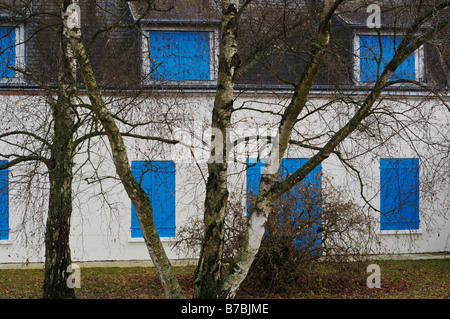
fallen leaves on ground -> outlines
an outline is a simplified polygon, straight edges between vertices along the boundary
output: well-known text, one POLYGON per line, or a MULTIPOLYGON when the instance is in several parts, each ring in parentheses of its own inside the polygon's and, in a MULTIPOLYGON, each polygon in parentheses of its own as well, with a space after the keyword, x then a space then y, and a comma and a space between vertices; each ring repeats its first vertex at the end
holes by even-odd
MULTIPOLYGON (((345 281, 341 282, 335 278, 331 283, 325 275, 317 278, 318 285, 312 286, 289 287, 283 291, 277 291, 269 287, 263 287, 243 285, 236 297, 246 299, 271 298, 270 299, 302 298, 313 299, 311 298, 350 299, 402 298, 409 299, 417 298, 438 299, 449 299, 450 259, 442 260, 408 261, 386 261, 380 262, 381 270, 381 288, 368 288, 364 280, 356 281, 350 285, 345 281)), ((160 299, 166 297, 154 268, 136 267, 129 268, 81 268, 81 288, 76 290, 77 299, 160 299)), ((9 269, 0 271, 0 298, 15 299, 26 299, 41 298, 44 273, 43 269, 9 269)), ((185 290, 188 297, 192 297, 193 267, 176 267, 176 273, 181 286, 185 290)))

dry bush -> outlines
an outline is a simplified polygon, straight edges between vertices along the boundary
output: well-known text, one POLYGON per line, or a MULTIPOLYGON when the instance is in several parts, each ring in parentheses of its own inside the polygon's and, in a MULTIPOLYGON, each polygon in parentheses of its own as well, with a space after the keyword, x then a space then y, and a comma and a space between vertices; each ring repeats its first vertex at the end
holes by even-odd
POLYGON ((266 226, 266 232, 260 248, 246 280, 246 285, 257 285, 273 291, 280 291, 295 287, 311 291, 342 289, 352 286, 357 282, 362 282, 365 275, 365 256, 371 252, 368 239, 372 237, 372 225, 371 217, 365 214, 362 208, 346 198, 344 190, 331 187, 327 184, 326 188, 316 189, 312 187, 298 187, 285 195, 275 203, 274 208, 266 226))
MULTIPOLYGON (((346 198, 345 191, 328 186, 319 189, 303 185, 292 190, 275 202, 273 210, 266 225, 266 231, 259 251, 243 285, 258 287, 278 292, 295 287, 311 291, 343 289, 363 280, 365 276, 365 257, 370 251, 371 247, 365 244, 368 240, 372 231, 370 217, 364 213, 363 209, 346 198)), ((234 196, 228 205, 225 223, 225 239, 223 253, 223 264, 228 263, 235 255, 240 246, 241 237, 246 225, 245 204, 240 196, 234 196)), ((176 248, 195 257, 198 256, 203 236, 203 222, 200 216, 190 218, 186 225, 180 228, 176 248)), ((248 195, 250 208, 254 196, 248 195)))
MULTIPOLYGON (((235 255, 240 246, 241 238, 246 225, 246 216, 243 212, 242 198, 232 194, 231 193, 227 207, 224 230, 224 241, 223 254, 222 258, 224 263, 229 262, 235 255)), ((203 229, 203 216, 196 215, 190 217, 184 225, 180 227, 177 233, 177 240, 173 248, 182 255, 188 254, 194 258, 198 258, 200 251, 202 241, 204 236, 203 229)))

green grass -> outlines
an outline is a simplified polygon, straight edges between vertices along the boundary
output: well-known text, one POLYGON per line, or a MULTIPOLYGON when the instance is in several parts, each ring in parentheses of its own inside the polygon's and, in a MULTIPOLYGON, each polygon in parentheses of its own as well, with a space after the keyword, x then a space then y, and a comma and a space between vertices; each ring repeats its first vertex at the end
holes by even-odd
MULTIPOLYGON (((237 297, 244 298, 341 298, 432 299, 449 299, 450 259, 394 261, 382 261, 372 262, 379 265, 381 269, 381 288, 368 289, 363 280, 355 281, 351 284, 336 285, 339 281, 337 274, 327 275, 325 272, 318 277, 317 284, 314 289, 296 288, 286 290, 282 293, 264 289, 247 286, 243 288, 237 297), (332 285, 328 279, 334 277, 332 285)), ((86 268, 82 267, 80 272, 81 278, 81 288, 75 290, 78 299, 117 299, 121 298, 132 299, 146 299, 165 298, 164 293, 159 283, 158 276, 153 268, 136 267, 128 268, 86 268)), ((5 269, 0 271, 0 298, 17 299, 30 299, 41 298, 42 285, 44 273, 43 269, 5 269)), ((186 289, 188 296, 192 296, 192 279, 193 267, 174 267, 182 286, 186 289)))
POLYGON ((386 278, 384 283, 398 288, 391 292, 387 290, 386 295, 391 295, 392 298, 419 298, 428 299, 441 298, 448 299, 450 290, 450 259, 444 260, 403 261, 399 262, 380 262, 382 278, 382 287, 383 285, 383 273, 386 278))

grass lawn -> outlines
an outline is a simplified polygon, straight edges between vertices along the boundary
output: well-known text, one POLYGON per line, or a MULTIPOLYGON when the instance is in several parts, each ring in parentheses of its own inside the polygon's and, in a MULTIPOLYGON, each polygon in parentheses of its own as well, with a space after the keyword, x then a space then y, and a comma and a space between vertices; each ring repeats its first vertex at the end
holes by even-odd
MULTIPOLYGON (((361 299, 398 299, 449 299, 450 275, 449 271, 450 259, 436 259, 434 260, 386 261, 380 261, 372 262, 379 265, 381 270, 381 288, 368 288, 364 280, 355 280, 353 284, 337 285, 327 283, 326 276, 318 276, 317 284, 313 289, 302 287, 288 289, 282 292, 276 292, 266 288, 244 286, 236 297, 249 299, 258 298, 296 298, 309 299, 313 298, 344 299, 356 298, 361 299)), ((86 268, 82 267, 80 271, 81 279, 81 288, 76 289, 77 298, 82 299, 152 299, 165 298, 164 293, 159 283, 158 276, 153 268, 136 267, 128 268, 86 268)), ((0 298, 11 299, 32 299, 41 298, 44 269, 5 269, 0 271, 0 298)), ((192 281, 193 267, 175 267, 180 282, 189 296, 192 294, 192 281)))

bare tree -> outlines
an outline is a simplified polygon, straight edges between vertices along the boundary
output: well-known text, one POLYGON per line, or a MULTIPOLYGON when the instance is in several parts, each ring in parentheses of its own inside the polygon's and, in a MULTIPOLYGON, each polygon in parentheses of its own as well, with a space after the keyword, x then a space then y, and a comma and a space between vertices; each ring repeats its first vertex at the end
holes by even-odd
MULTIPOLYGON (((52 123, 42 123, 44 131, 34 131, 26 127, 23 131, 15 130, 1 134, 2 141, 20 140, 16 145, 23 154, 3 154, 8 158, 13 158, 3 167, 10 167, 24 162, 39 161, 46 165, 50 184, 49 190, 48 213, 45 237, 45 273, 43 298, 74 298, 74 290, 67 287, 67 268, 71 263, 69 240, 70 228, 70 222, 72 211, 72 194, 73 160, 75 153, 74 135, 76 130, 74 106, 77 92, 74 60, 66 37, 60 29, 59 68, 57 72, 57 89, 54 91, 49 84, 41 81, 38 75, 28 71, 21 65, 11 65, 9 69, 32 79, 45 91, 46 99, 51 111, 52 123), (42 149, 34 149, 28 147, 30 141, 42 149), (25 137, 26 143, 21 142, 20 137, 25 137)), ((6 3, 2 5, 2 9, 17 17, 17 25, 21 24, 27 19, 32 11, 32 3, 23 3, 15 8, 14 4, 6 3)), ((37 28, 49 28, 49 23, 45 26, 41 25, 37 28)), ((20 42, 12 45, 24 45, 20 42)))
MULTIPOLYGON (((69 274, 68 267, 72 262, 69 242, 71 221, 73 209, 73 181, 76 162, 75 157, 83 152, 90 152, 88 144, 87 151, 83 149, 90 140, 105 134, 94 122, 90 114, 89 105, 85 103, 79 93, 82 87, 77 76, 77 65, 74 54, 68 40, 67 25, 77 24, 71 8, 71 2, 63 1, 39 4, 24 2, 19 5, 7 1, 1 4, 2 11, 12 17, 12 25, 19 27, 25 23, 29 26, 28 37, 1 49, 7 51, 31 43, 35 56, 29 55, 33 63, 8 65, 9 69, 18 74, 32 86, 43 93, 44 97, 28 101, 29 105, 23 109, 6 107, 2 111, 4 117, 5 131, 0 134, 0 140, 9 147, 1 150, 1 156, 10 160, 0 166, 0 170, 29 163, 22 182, 31 184, 36 175, 45 174, 49 179, 48 195, 47 219, 45 229, 45 270, 43 292, 43 298, 75 298, 74 288, 68 285, 69 274), (56 41, 57 49, 50 50, 47 42, 44 48, 38 47, 43 38, 56 41), (37 60, 43 56, 48 60, 40 65, 37 60), (38 49, 42 49, 41 55, 35 53, 38 49), (35 114, 34 120, 30 118, 29 114, 35 114), (40 164, 45 164, 44 172, 40 164)), ((127 108, 135 104, 127 102, 116 106, 115 118, 126 124, 127 108)), ((91 39, 90 45, 95 47, 102 34, 110 31, 111 25, 117 26, 114 20, 109 26, 103 29, 99 27, 91 39)), ((148 120, 143 123, 134 123, 129 130, 120 134, 135 138, 152 139, 152 137, 132 133, 133 128, 149 124, 148 120)), ((107 67, 102 69, 108 86, 112 86, 107 67)), ((175 141, 154 138, 171 144, 175 141)), ((33 199, 29 197, 26 202, 32 204, 33 199)), ((127 51, 119 54, 133 54, 127 51)), ((46 210, 41 208, 41 215, 46 210)), ((140 92, 134 94, 135 99, 140 92)), ((122 82, 123 87, 128 84, 122 82)))
MULTIPOLYGON (((353 116, 336 131, 332 132, 328 138, 317 148, 317 152, 298 170, 282 181, 277 181, 277 173, 262 175, 258 196, 253 209, 250 213, 248 225, 242 249, 234 261, 228 268, 223 278, 215 284, 210 283, 209 288, 214 287, 221 293, 216 292, 212 295, 233 296, 246 274, 258 250, 264 230, 264 226, 272 207, 274 200, 304 178, 315 167, 331 155, 341 143, 363 123, 371 113, 383 91, 393 83, 388 80, 400 64, 415 51, 439 32, 448 22, 448 17, 445 13, 449 3, 441 2, 436 6, 419 7, 416 17, 410 24, 404 35, 403 41, 399 45, 392 59, 388 62, 363 100, 356 108, 353 116), (437 14, 442 9, 444 15, 429 29, 418 34, 420 26, 437 14)), ((307 100, 307 95, 319 73, 320 66, 323 64, 329 48, 331 19, 343 1, 325 1, 320 8, 320 12, 315 39, 311 41, 312 48, 308 51, 309 58, 301 76, 294 84, 294 93, 288 106, 283 110, 279 124, 277 144, 274 148, 279 152, 271 152, 267 165, 274 165, 276 171, 278 171, 280 160, 284 155, 290 141, 293 129, 298 120, 299 115, 304 111, 307 100)), ((227 123, 228 117, 219 121, 227 123)))

